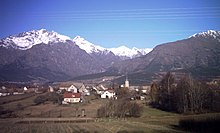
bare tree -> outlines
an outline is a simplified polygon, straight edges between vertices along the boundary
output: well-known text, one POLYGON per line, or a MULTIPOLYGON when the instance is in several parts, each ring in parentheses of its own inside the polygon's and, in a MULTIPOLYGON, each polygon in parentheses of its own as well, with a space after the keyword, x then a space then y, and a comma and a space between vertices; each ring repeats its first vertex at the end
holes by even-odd
POLYGON ((203 106, 205 103, 207 96, 207 89, 199 82, 192 80, 192 78, 190 78, 189 81, 190 85, 189 90, 188 94, 189 92, 189 97, 190 109, 192 113, 198 113, 202 112, 203 108, 203 106))
POLYGON ((140 105, 135 102, 131 102, 127 100, 123 99, 118 99, 120 100, 114 101, 110 100, 106 105, 100 107, 97 111, 97 117, 112 117, 125 118, 127 116, 134 117, 138 117, 140 116, 142 111, 142 107, 140 105))
POLYGON ((202 112, 205 107, 204 105, 206 104, 208 97, 209 91, 204 84, 201 83, 197 81, 193 80, 191 76, 187 76, 189 77, 185 77, 179 81, 176 91, 177 99, 176 99, 178 104, 177 105, 177 111, 183 113, 189 112, 194 113, 198 113, 202 112))
POLYGON ((188 99, 189 95, 188 97, 189 92, 187 91, 190 89, 188 89, 190 86, 187 78, 185 77, 183 78, 179 81, 179 82, 177 86, 176 93, 176 99, 177 101, 176 108, 178 112, 183 113, 187 112, 189 109, 189 97, 188 99))
POLYGON ((160 83, 159 89, 158 92, 158 101, 159 107, 165 110, 167 110, 171 111, 173 108, 173 92, 174 90, 172 86, 175 80, 175 79, 171 72, 168 72, 163 78, 160 83))
POLYGON ((158 97, 159 93, 158 95, 158 87, 156 83, 157 82, 153 82, 151 86, 150 94, 151 102, 154 104, 158 103, 158 99, 159 101, 158 97))

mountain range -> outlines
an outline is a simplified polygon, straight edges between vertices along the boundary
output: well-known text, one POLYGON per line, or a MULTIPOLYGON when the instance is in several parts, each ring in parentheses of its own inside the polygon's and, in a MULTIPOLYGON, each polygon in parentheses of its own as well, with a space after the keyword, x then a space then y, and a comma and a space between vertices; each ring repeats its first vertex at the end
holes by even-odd
POLYGON ((73 39, 67 36, 58 34, 58 33, 53 31, 51 32, 46 30, 46 29, 43 29, 39 30, 34 30, 26 32, 20 33, 20 34, 7 37, 0 40, 0 45, 7 48, 10 47, 21 50, 26 50, 31 48, 36 45, 41 44, 61 43, 64 43, 69 42, 74 43, 79 46, 82 50, 85 50, 88 54, 97 53, 107 54, 111 52, 116 56, 128 58, 132 58, 144 55, 148 53, 152 50, 151 48, 141 49, 135 48, 135 47, 131 49, 124 46, 121 46, 117 48, 105 48, 94 44, 89 42, 83 38, 79 36, 77 36, 73 39))
MULTIPOLYGON (((0 80, 7 81, 27 81, 44 80, 48 81, 55 80, 67 80, 81 75, 98 73, 103 72, 113 64, 122 60, 126 58, 131 58, 145 54, 147 51, 136 49, 132 50, 128 48, 124 50, 134 51, 133 54, 125 55, 121 56, 113 53, 112 50, 93 44, 82 38, 78 36, 73 39, 69 37, 59 34, 54 31, 50 32, 44 29, 39 30, 34 30, 26 32, 21 33, 17 35, 9 36, 0 40, 0 80)), ((128 52, 122 51, 128 53, 128 52)))
POLYGON ((98 45, 93 44, 78 35, 72 39, 69 37, 59 34, 54 31, 50 32, 44 29, 36 30, 21 33, 17 35, 9 36, 0 40, 0 81, 54 81, 69 80, 75 77, 85 75, 101 73, 128 74, 130 79, 133 81, 137 80, 145 82, 149 82, 157 78, 157 76, 164 72, 169 71, 180 73, 190 73, 200 79, 210 77, 212 78, 220 76, 220 32, 218 31, 211 30, 204 32, 195 34, 185 39, 156 46, 153 50, 148 48, 142 49, 134 48, 130 49, 124 46, 121 46, 117 48, 104 48, 98 45))
POLYGON ((161 74, 168 71, 175 72, 176 76, 181 75, 185 73, 189 73, 196 78, 200 80, 210 80, 214 78, 219 78, 220 76, 220 33, 219 31, 209 30, 210 31, 195 34, 186 39, 181 40, 167 43, 156 46, 151 52, 146 55, 136 58, 128 60, 122 61, 113 65, 108 71, 114 71, 123 74, 127 73, 130 75, 130 79, 134 81, 137 80, 136 82, 150 82, 159 78, 160 78, 161 74))

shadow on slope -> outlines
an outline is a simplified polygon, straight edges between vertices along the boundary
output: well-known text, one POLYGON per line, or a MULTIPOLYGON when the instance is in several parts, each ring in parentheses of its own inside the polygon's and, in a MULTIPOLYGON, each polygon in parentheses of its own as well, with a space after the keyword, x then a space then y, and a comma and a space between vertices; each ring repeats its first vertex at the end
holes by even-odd
POLYGON ((196 119, 190 118, 192 119, 187 119, 179 120, 179 124, 177 126, 173 126, 174 129, 180 130, 188 132, 205 133, 219 133, 220 131, 220 117, 214 117, 212 118, 208 118, 196 119))

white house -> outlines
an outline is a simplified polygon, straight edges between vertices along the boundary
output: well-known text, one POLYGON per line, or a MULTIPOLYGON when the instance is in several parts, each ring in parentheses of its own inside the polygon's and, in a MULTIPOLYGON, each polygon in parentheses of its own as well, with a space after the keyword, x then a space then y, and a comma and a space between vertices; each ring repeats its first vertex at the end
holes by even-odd
POLYGON ((0 96, 7 96, 11 94, 9 93, 0 92, 0 96))
POLYGON ((142 86, 143 90, 142 88, 142 93, 149 94, 150 94, 151 86, 142 86))
POLYGON ((84 95, 89 96, 90 94, 90 92, 87 88, 83 93, 84 95))
POLYGON ((80 87, 79 86, 79 90, 78 90, 80 94, 81 92, 81 94, 86 96, 90 95, 90 92, 88 88, 86 88, 84 84, 80 87))
POLYGON ((73 85, 71 85, 67 90, 67 91, 75 93, 78 93, 78 89, 73 85))
POLYGON ((7 87, 2 86, 0 89, 0 96, 6 96, 10 95, 9 91, 5 88, 7 87))
POLYGON ((63 99, 63 104, 74 103, 79 103, 81 100, 81 94, 79 93, 65 92, 63 96, 64 100, 63 99))
POLYGON ((110 98, 108 99, 113 98, 115 97, 115 92, 112 90, 108 90, 104 91, 101 95, 101 98, 110 98))
POLYGON ((99 86, 102 90, 106 90, 109 89, 103 86, 103 85, 99 85, 99 86))
POLYGON ((26 91, 29 89, 26 87, 24 87, 23 90, 26 91))
POLYGON ((100 94, 104 93, 104 90, 102 88, 98 87, 93 87, 93 90, 95 90, 97 94, 102 95, 100 94))
POLYGON ((18 95, 25 94, 23 92, 13 92, 13 95, 18 95))
POLYGON ((144 93, 145 94, 149 94, 150 92, 150 88, 151 90, 150 86, 146 86, 148 85, 144 86, 131 86, 130 85, 129 90, 131 90, 144 93))
POLYGON ((78 88, 77 90, 76 86, 72 85, 70 86, 63 86, 59 87, 60 90, 64 90, 75 93, 78 93, 78 88))
POLYGON ((79 93, 83 93, 86 89, 85 85, 83 84, 79 89, 79 93))

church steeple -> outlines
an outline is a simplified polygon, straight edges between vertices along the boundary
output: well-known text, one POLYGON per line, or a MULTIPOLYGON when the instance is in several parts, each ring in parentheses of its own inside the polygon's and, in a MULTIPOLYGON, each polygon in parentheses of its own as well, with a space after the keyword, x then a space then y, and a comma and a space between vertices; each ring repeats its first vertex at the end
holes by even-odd
POLYGON ((125 86, 127 88, 129 88, 129 84, 128 77, 126 74, 125 86))

